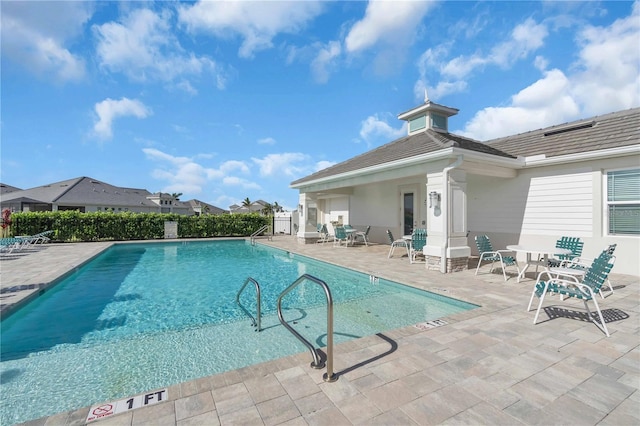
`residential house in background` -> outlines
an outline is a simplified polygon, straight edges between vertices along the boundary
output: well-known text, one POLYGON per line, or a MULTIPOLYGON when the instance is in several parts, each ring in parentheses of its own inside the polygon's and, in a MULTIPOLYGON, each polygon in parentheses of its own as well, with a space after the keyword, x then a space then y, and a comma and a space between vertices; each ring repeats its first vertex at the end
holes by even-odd
POLYGON ((195 215, 201 215, 210 214, 215 215, 226 214, 230 212, 222 209, 212 205, 200 200, 194 199, 189 200, 184 202, 184 203, 189 205, 190 209, 194 212, 195 215))
POLYGON ((289 186, 299 191, 300 224, 297 236, 301 243, 316 241, 316 224, 347 223, 362 229, 370 225, 370 241, 387 244, 386 229, 400 236, 410 234, 414 228, 427 228, 428 238, 423 251, 427 260, 426 267, 446 273, 467 268, 469 255, 477 254, 473 237, 488 234, 497 249, 510 244, 553 245, 560 236, 580 237, 584 242, 584 256, 594 257, 610 244, 617 244, 615 272, 640 275, 640 181, 640 107, 483 142, 449 133, 449 119, 457 114, 458 110, 425 99, 425 103, 400 114, 398 118, 407 122, 408 135, 293 182, 289 186))
MULTIPOLYGON (((145 189, 123 187, 119 187, 88 177, 80 177, 23 190, 17 189, 0 193, 0 205, 2 209, 8 208, 14 211, 52 211, 75 210, 82 212, 94 212, 103 211, 107 212, 172 213, 187 215, 197 214, 189 202, 181 202, 168 193, 152 193, 145 189)), ((225 211, 210 205, 210 209, 216 214, 225 211)), ((12 188, 4 183, 3 188, 12 188)))
POLYGON ((230 213, 263 213, 264 208, 270 204, 262 200, 258 200, 251 202, 250 206, 247 207, 235 204, 231 205, 229 208, 230 213))

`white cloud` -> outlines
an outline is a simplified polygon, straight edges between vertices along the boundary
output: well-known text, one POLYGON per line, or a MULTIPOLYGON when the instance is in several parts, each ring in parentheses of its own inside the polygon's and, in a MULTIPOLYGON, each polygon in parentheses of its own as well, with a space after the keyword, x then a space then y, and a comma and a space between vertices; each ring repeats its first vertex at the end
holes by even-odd
POLYGON ((291 177, 299 175, 306 167, 297 164, 302 162, 308 158, 307 155, 300 153, 283 153, 281 154, 270 154, 261 159, 259 158, 252 158, 252 161, 259 166, 260 175, 264 177, 271 176, 280 176, 282 175, 291 177))
POLYGON ((344 41, 345 50, 348 54, 357 55, 369 50, 373 52, 372 68, 377 75, 391 75, 398 71, 404 64, 410 46, 414 43, 417 36, 421 31, 422 20, 428 11, 435 3, 424 1, 406 1, 402 2, 390 1, 369 1, 364 18, 352 26, 344 41))
POLYGON ((175 156, 153 148, 144 148, 143 151, 148 159, 161 164, 151 172, 151 177, 168 183, 161 191, 165 192, 181 192, 185 194, 193 195, 201 193, 207 184, 216 181, 225 186, 240 187, 244 189, 261 189, 260 185, 247 179, 232 175, 235 173, 250 174, 250 168, 244 161, 231 160, 221 163, 218 168, 206 167, 195 160, 198 159, 211 159, 211 154, 198 154, 192 157, 175 156))
POLYGON ((170 193, 179 192, 186 194, 197 194, 201 192, 204 184, 210 180, 223 177, 223 173, 218 170, 204 167, 188 157, 177 157, 152 148, 144 148, 143 151, 148 159, 165 164, 160 168, 153 169, 151 176, 156 179, 169 182, 161 191, 170 193))
POLYGON ((94 108, 97 115, 97 120, 93 129, 96 135, 102 139, 110 139, 113 133, 112 131, 113 121, 117 118, 129 116, 133 116, 140 119, 145 118, 152 114, 151 110, 138 100, 132 100, 124 97, 119 100, 115 100, 108 98, 96 104, 94 108))
POLYGON ((363 121, 361 123, 360 136, 367 144, 369 147, 374 142, 378 140, 385 140, 383 141, 393 140, 406 135, 406 121, 400 128, 396 129, 390 126, 387 122, 385 118, 377 114, 368 117, 363 121))
POLYGON ((257 141, 259 143, 257 144, 266 145, 273 145, 277 142, 276 141, 274 138, 270 137, 265 137, 267 138, 262 138, 257 141))
POLYGON ((120 72, 137 81, 157 80, 167 82, 177 81, 175 86, 191 94, 196 94, 195 89, 185 76, 196 76, 208 71, 216 74, 216 86, 220 89, 224 88, 225 78, 221 76, 222 72, 213 60, 204 56, 199 56, 184 51, 177 39, 172 33, 170 12, 166 9, 158 14, 148 9, 138 9, 132 11, 119 22, 110 22, 92 27, 98 42, 96 50, 101 67, 112 72, 120 72))
POLYGON ((575 65, 577 72, 572 78, 574 82, 573 92, 577 100, 583 107, 585 113, 591 115, 639 106, 640 100, 640 33, 640 2, 634 2, 632 13, 629 17, 617 20, 610 27, 594 27, 590 26, 584 29, 579 36, 580 50, 579 59, 575 65))
MULTIPOLYGON (((452 46, 450 42, 426 50, 417 61, 417 65, 420 75, 419 79, 414 85, 414 95, 416 99, 423 99, 424 87, 427 87, 427 71, 436 69, 442 79, 434 86, 429 86, 430 99, 438 99, 449 94, 458 93, 467 90, 468 84, 465 79, 477 69, 492 65, 505 69, 510 68, 515 62, 526 58, 533 52, 543 46, 545 38, 549 35, 545 24, 538 24, 533 19, 529 18, 522 23, 515 26, 511 33, 510 38, 494 46, 488 54, 476 53, 467 56, 461 55, 447 61, 445 60, 452 46)), ((542 58, 536 58, 536 64, 541 69, 547 65, 542 58)))
POLYGON ((250 171, 249 166, 245 162, 241 161, 234 160, 230 160, 223 163, 219 168, 222 173, 227 174, 235 171, 239 171, 244 174, 248 174, 250 171))
POLYGON ((314 80, 319 83, 325 83, 327 82, 332 71, 336 70, 338 60, 342 50, 340 42, 336 41, 331 41, 320 48, 316 56, 311 63, 311 69, 314 80))
POLYGON ((273 2, 269 1, 253 2, 242 1, 230 2, 208 1, 201 1, 192 5, 179 7, 179 20, 192 32, 210 32, 220 37, 228 37, 232 35, 239 35, 243 40, 239 50, 239 57, 249 58, 253 56, 255 52, 267 49, 272 47, 274 38, 280 33, 287 33, 294 34, 301 30, 307 23, 321 13, 324 6, 322 2, 310 1, 273 2))
POLYGON ((245 179, 233 176, 223 177, 222 182, 223 184, 229 186, 238 186, 244 189, 254 189, 259 190, 262 188, 257 183, 249 181, 245 179))
POLYGON ((403 2, 381 1, 369 1, 364 18, 354 24, 344 41, 347 52, 353 53, 370 48, 379 43, 389 43, 395 45, 399 42, 410 44, 413 40, 416 28, 433 3, 424 1, 409 1, 403 2))
MULTIPOLYGON (((638 46, 640 39, 640 3, 635 2, 631 16, 616 21, 608 27, 587 27, 581 31, 579 40, 581 44, 577 62, 568 67, 572 73, 566 73, 557 69, 546 71, 541 79, 512 96, 510 105, 500 108, 487 108, 480 111, 465 125, 464 131, 458 133, 481 140, 485 140, 544 127, 594 115, 640 106, 640 50, 638 46)), ((536 58, 535 64, 539 67, 541 62, 536 58)))
POLYGON ((488 55, 476 54, 469 56, 460 56, 443 65, 440 70, 442 75, 446 78, 462 79, 466 77, 476 68, 488 65, 495 65, 505 69, 510 67, 518 60, 526 58, 530 53, 540 48, 548 34, 548 31, 545 24, 537 24, 533 19, 529 18, 523 23, 516 26, 511 33, 511 38, 493 47, 488 55))
POLYGON ((85 64, 83 59, 78 55, 73 54, 65 45, 70 43, 81 34, 84 24, 91 18, 93 6, 90 2, 6 2, 2 1, 1 26, 2 54, 39 76, 50 78, 61 82, 79 80, 85 76, 85 64))

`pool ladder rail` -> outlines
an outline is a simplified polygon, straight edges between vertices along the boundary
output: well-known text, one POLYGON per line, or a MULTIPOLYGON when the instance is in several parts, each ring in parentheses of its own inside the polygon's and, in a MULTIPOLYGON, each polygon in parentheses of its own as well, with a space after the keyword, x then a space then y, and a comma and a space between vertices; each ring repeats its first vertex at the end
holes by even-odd
POLYGON ((323 375, 323 379, 327 382, 334 382, 339 378, 333 371, 333 301, 330 290, 325 282, 308 274, 303 274, 284 290, 280 295, 277 301, 277 310, 279 319, 282 325, 286 328, 306 346, 312 354, 313 360, 311 367, 317 369, 321 369, 326 365, 320 358, 317 351, 309 341, 308 341, 299 333, 284 319, 281 305, 283 297, 285 296, 301 283, 308 280, 320 285, 324 290, 327 301, 327 337, 326 362, 327 372, 323 375))
MULTIPOLYGON (((270 225, 264 225, 256 231, 250 235, 250 239, 251 245, 255 245, 255 241, 258 236, 269 229, 270 225)), ((272 235, 268 234, 266 236, 268 240, 272 240, 272 235)))
MULTIPOLYGON (((323 379, 327 382, 334 382, 339 378, 333 371, 333 301, 330 290, 325 282, 308 274, 303 274, 284 290, 277 299, 277 307, 278 317, 282 325, 286 328, 306 346, 312 354, 313 360, 311 367, 317 369, 321 369, 327 366, 327 372, 323 375, 323 379), (326 363, 321 360, 317 351, 310 342, 299 333, 284 319, 282 311, 282 299, 296 287, 301 283, 308 280, 321 286, 324 290, 327 301, 327 336, 326 363)), ((248 277, 236 295, 236 302, 240 308, 252 319, 252 324, 257 332, 261 331, 261 296, 259 283, 251 277, 248 277), (247 288, 249 282, 253 284, 256 291, 257 302, 256 317, 254 317, 242 304, 240 300, 241 293, 247 288)))
POLYGON ((255 327, 255 331, 260 332, 261 330, 261 300, 260 285, 254 278, 248 277, 238 292, 236 298, 236 302, 245 313, 251 318, 252 322, 252 326, 255 327), (253 283, 256 290, 257 304, 256 313, 256 317, 253 317, 249 311, 241 304, 240 300, 240 296, 249 283, 253 283))

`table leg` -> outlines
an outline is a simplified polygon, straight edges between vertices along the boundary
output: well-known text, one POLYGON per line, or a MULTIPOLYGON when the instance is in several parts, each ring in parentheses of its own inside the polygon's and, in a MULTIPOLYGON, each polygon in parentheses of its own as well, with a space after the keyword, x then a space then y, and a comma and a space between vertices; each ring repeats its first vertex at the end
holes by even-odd
POLYGON ((517 280, 518 284, 520 281, 520 279, 525 278, 525 274, 530 265, 531 261, 531 253, 527 253, 526 256, 526 262, 523 268, 519 273, 517 280))

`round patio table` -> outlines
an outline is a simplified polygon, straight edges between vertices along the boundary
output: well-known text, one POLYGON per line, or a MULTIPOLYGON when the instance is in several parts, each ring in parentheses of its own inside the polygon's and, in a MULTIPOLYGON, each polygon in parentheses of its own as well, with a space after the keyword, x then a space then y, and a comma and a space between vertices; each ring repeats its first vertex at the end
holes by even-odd
POLYGON ((568 249, 530 245, 508 245, 505 249, 516 252, 521 252, 526 254, 526 262, 523 269, 519 273, 517 280, 518 283, 522 277, 524 278, 526 272, 530 265, 535 264, 537 272, 537 266, 542 266, 548 271, 548 259, 549 255, 568 255, 572 254, 572 251, 568 249), (538 260, 532 260, 532 254, 538 254, 538 260), (540 260, 540 256, 544 257, 540 260))

